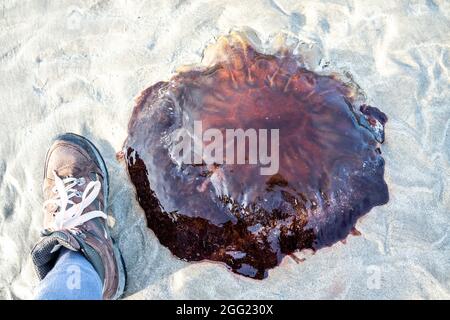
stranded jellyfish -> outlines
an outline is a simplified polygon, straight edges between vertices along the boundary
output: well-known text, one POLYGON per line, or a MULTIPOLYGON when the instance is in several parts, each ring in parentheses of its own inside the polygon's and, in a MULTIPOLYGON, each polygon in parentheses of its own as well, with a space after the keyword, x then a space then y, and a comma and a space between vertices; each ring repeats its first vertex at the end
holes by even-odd
POLYGON ((379 146, 384 140, 384 126, 387 116, 376 108, 363 103, 356 86, 339 78, 336 74, 321 75, 307 69, 299 57, 287 49, 271 55, 259 53, 245 35, 236 32, 221 38, 205 51, 206 66, 183 68, 167 82, 158 82, 141 93, 131 117, 124 152, 129 176, 136 189, 138 202, 145 211, 148 225, 164 245, 176 256, 188 261, 210 260, 223 262, 236 273, 258 279, 265 278, 269 269, 278 265, 285 256, 302 249, 316 250, 343 240, 354 231, 356 220, 374 207, 388 202, 388 189, 383 177, 385 167, 379 146))

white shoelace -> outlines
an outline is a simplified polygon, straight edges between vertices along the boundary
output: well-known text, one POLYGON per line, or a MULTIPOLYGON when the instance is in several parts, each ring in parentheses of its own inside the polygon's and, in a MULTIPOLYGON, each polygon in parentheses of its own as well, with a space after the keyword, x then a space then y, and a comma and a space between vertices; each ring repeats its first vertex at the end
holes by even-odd
POLYGON ((99 181, 92 181, 88 183, 83 193, 73 188, 78 185, 80 186, 85 183, 85 178, 79 178, 69 177, 62 179, 53 171, 55 181, 55 185, 51 190, 56 194, 55 198, 45 201, 43 205, 45 207, 50 204, 56 205, 60 208, 55 213, 54 225, 51 227, 54 231, 66 229, 72 229, 85 223, 85 222, 98 217, 102 218, 106 220, 107 216, 104 212, 97 210, 87 212, 83 214, 84 209, 90 205, 96 198, 100 192, 101 184, 99 181), (82 199, 79 203, 74 203, 71 199, 76 196, 82 199), (73 205, 67 209, 68 204, 73 205))

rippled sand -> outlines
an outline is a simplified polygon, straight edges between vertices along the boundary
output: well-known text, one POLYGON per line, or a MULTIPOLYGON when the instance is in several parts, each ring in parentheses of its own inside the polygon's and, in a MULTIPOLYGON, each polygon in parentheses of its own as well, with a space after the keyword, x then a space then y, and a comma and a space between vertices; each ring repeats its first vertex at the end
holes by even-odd
POLYGON ((54 1, 4 1, 0 5, 0 187, 0 298, 30 298, 37 282, 29 256, 32 245, 38 239, 42 216, 41 180, 45 153, 53 136, 66 130, 85 135, 96 143, 104 155, 112 177, 110 212, 117 218, 113 234, 118 239, 128 270, 127 296, 131 298, 272 298, 276 299, 313 298, 450 298, 450 103, 450 57, 450 4, 446 1, 399 1, 380 4, 376 1, 229 1, 225 4, 220 1, 141 1, 122 5, 114 1, 54 1), (250 27, 265 43, 274 43, 280 32, 288 35, 288 39, 299 39, 298 49, 307 54, 312 68, 330 68, 349 73, 363 89, 370 103, 381 108, 389 116, 383 148, 390 199, 388 204, 374 209, 357 223, 357 228, 363 235, 349 237, 345 244, 339 243, 314 255, 309 252, 296 253, 297 257, 307 259, 299 264, 288 257, 261 282, 235 275, 219 264, 209 262, 187 263, 172 256, 146 227, 144 215, 133 195, 134 191, 122 164, 116 160, 115 153, 121 149, 135 97, 145 88, 159 80, 168 79, 178 65, 198 63, 206 45, 235 27, 250 27))

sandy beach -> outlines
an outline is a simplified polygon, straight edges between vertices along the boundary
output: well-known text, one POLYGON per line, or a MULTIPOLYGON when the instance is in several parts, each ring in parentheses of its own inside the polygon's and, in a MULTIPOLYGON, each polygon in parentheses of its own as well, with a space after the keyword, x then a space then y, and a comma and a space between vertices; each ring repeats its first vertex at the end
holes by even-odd
POLYGON ((450 2, 443 0, 401 1, 345 0, 157 1, 65 1, 0 0, 0 299, 31 299, 38 282, 29 254, 42 229, 42 179, 45 154, 53 137, 61 132, 74 132, 86 136, 98 146, 107 163, 111 178, 109 214, 116 220, 112 233, 123 254, 128 276, 125 298, 132 299, 450 299, 450 2), (230 272, 224 265, 207 261, 192 263, 179 260, 160 244, 153 232, 147 228, 144 214, 137 202, 124 165, 115 158, 127 135, 127 126, 136 98, 142 90, 158 81, 169 79, 179 66, 201 63, 204 48, 218 37, 234 29, 252 30, 261 41, 261 50, 271 51, 281 34, 304 54, 311 69, 322 68, 324 64, 352 78, 362 89, 369 103, 379 108, 389 116, 382 152, 386 163, 385 179, 389 188, 390 199, 388 204, 374 208, 357 223, 361 236, 349 236, 346 241, 316 252, 299 252, 295 255, 306 260, 300 263, 289 256, 262 281, 249 279, 230 272))

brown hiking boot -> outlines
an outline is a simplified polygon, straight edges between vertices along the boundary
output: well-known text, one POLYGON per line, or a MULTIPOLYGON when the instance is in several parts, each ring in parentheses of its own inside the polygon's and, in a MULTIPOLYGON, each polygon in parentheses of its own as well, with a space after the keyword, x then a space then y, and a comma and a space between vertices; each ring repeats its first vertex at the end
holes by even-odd
POLYGON ((55 264, 61 247, 82 252, 91 263, 100 276, 103 282, 103 299, 118 299, 123 292, 125 281, 125 274, 120 253, 109 234, 106 211, 109 187, 108 173, 104 161, 96 147, 86 138, 71 133, 67 133, 57 137, 47 153, 44 174, 44 228, 41 239, 32 250, 32 258, 39 278, 43 279, 55 264))

